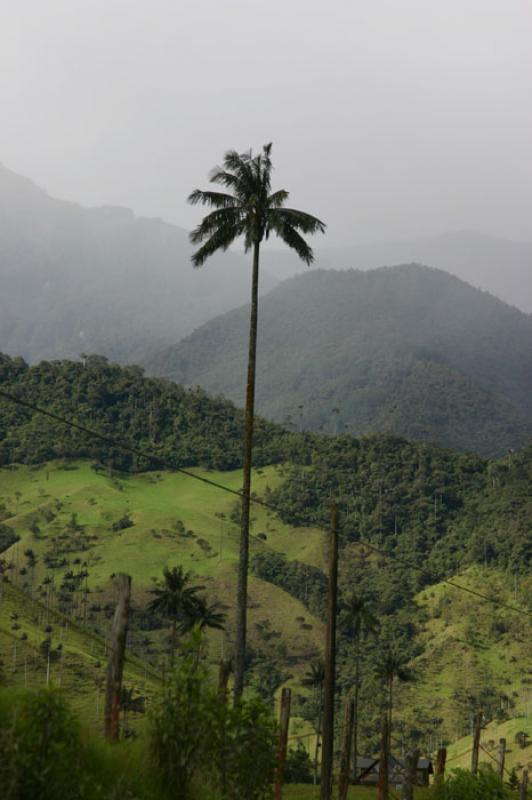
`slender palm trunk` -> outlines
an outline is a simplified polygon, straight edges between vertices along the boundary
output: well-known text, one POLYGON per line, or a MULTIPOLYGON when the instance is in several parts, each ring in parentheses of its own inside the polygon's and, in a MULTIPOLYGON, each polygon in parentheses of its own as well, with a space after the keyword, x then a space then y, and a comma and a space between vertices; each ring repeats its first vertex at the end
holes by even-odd
POLYGON ((234 696, 236 704, 240 700, 244 687, 247 621, 247 598, 249 550, 250 501, 254 411, 258 302, 259 252, 260 246, 259 242, 255 242, 253 250, 253 262, 248 367, 245 414, 244 448, 243 459, 243 484, 240 547, 238 577, 237 600, 236 639, 234 696))
POLYGON ((319 700, 316 736, 316 743, 314 760, 313 771, 313 784, 317 786, 320 742, 322 722, 323 704, 323 682, 320 686, 319 695, 319 700))
POLYGON ((175 660, 176 641, 177 637, 176 631, 177 625, 177 620, 174 618, 172 621, 171 644, 170 664, 170 668, 173 669, 175 660))
POLYGON ((389 736, 391 739, 392 725, 392 719, 393 697, 393 675, 389 681, 389 687, 388 710, 388 726, 389 736))
POLYGON ((360 658, 357 651, 355 666, 355 682, 354 705, 353 745, 353 770, 354 782, 356 785, 358 778, 358 731, 359 699, 360 662, 360 658))

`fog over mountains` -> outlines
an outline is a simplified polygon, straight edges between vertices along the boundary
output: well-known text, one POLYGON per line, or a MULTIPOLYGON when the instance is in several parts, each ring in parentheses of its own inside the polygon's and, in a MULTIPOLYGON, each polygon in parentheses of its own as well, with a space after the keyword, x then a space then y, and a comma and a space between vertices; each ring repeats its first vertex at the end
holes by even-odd
MULTIPOLYGON (((193 270, 190 261, 191 250, 187 231, 158 219, 138 218, 130 209, 114 207, 89 208, 54 199, 31 181, 0 165, 0 351, 33 360, 80 356, 81 352, 100 353, 121 362, 143 360, 166 346, 173 345, 207 320, 249 301, 249 259, 241 252, 233 251, 213 257, 201 270, 193 270)), ((416 262, 442 268, 528 312, 532 312, 532 244, 513 242, 468 232, 460 232, 403 243, 333 248, 318 242, 314 268, 365 269, 394 264, 416 262)), ((264 294, 282 280, 299 272, 308 271, 293 253, 269 247, 264 250, 261 274, 261 290, 264 294)))
MULTIPOLYGON (((532 318, 521 311, 532 311, 532 246, 463 231, 408 243, 317 249, 315 266, 309 271, 290 253, 266 247, 262 263, 259 350, 258 410, 264 415, 296 427, 359 433, 370 430, 386 430, 490 454, 523 444, 532 433, 532 318), (375 270, 374 267, 415 261, 445 268, 446 272, 415 265, 375 270), (487 290, 519 308, 513 308, 474 286, 487 290), (283 277, 297 271, 304 274, 279 284, 283 277), (473 286, 447 274, 455 273, 473 286)), ((188 232, 158 219, 137 218, 129 209, 113 207, 88 208, 54 199, 27 179, 0 166, 0 351, 30 361, 77 358, 83 353, 99 353, 122 363, 143 363, 150 372, 220 393, 241 404, 246 360, 250 267, 247 255, 233 250, 211 259, 201 270, 191 268, 188 232)))
MULTIPOLYGON (((338 247, 328 247, 326 242, 316 248, 317 263, 321 269, 370 269, 398 264, 417 263, 445 270, 476 287, 488 291, 508 303, 527 313, 532 313, 532 243, 513 241, 470 231, 457 231, 439 235, 406 241, 338 247)), ((268 269, 278 277, 290 277, 302 270, 293 257, 282 251, 267 256, 268 269)))
MULTIPOLYGON (((103 354, 118 361, 136 361, 158 348, 173 343, 210 318, 246 301, 249 295, 249 271, 247 259, 238 254, 222 254, 213 258, 208 270, 193 270, 190 261, 191 249, 186 231, 157 219, 137 218, 130 209, 111 207, 87 209, 75 204, 55 200, 31 182, 0 166, 0 351, 34 361, 41 359, 78 358, 82 352, 103 354)), ((277 282, 264 273, 262 287, 265 291, 277 282)))

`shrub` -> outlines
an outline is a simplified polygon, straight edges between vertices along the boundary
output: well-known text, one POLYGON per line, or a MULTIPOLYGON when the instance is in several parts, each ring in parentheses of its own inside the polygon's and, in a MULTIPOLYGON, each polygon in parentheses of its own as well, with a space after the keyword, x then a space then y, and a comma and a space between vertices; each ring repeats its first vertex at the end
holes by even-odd
POLYGON ((302 742, 298 742, 296 747, 288 750, 284 774, 284 779, 286 783, 312 783, 313 777, 313 765, 309 754, 302 742))
POLYGON ((150 714, 149 741, 152 762, 168 797, 188 800, 196 777, 209 784, 225 800, 261 800, 270 794, 275 750, 275 723, 266 705, 258 699, 244 700, 236 707, 228 706, 225 697, 210 685, 205 667, 197 664, 197 654, 200 641, 195 634, 191 640, 188 653, 181 660, 150 714))
POLYGON ((229 707, 223 702, 219 707, 217 734, 212 741, 213 748, 212 757, 216 766, 216 782, 224 800, 261 800, 270 796, 275 760, 275 740, 276 726, 270 711, 262 700, 256 699, 244 700, 236 707, 229 707))
POLYGON ((506 800, 514 796, 505 786, 492 768, 483 766, 476 775, 464 770, 453 770, 451 775, 445 783, 434 790, 434 800, 506 800))
POLYGON ((3 800, 29 800, 35 798, 50 800, 59 797, 63 800, 73 800, 82 797, 80 766, 82 748, 78 724, 56 690, 42 690, 23 697, 17 712, 0 725, 0 744, 3 755, 0 770, 0 782, 4 789, 3 800))

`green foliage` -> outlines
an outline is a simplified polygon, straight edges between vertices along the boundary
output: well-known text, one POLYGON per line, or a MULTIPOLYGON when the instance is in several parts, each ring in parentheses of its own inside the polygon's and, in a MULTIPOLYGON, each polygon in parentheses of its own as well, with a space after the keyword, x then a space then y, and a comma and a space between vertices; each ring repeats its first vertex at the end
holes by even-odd
POLYGON ((237 706, 229 707, 222 700, 218 699, 218 715, 217 740, 213 742, 212 758, 215 765, 217 782, 223 798, 229 800, 263 800, 271 796, 271 785, 275 760, 276 726, 270 710, 259 698, 244 699, 237 706))
POLYGON ((323 614, 325 603, 327 581, 323 572, 315 567, 293 560, 289 561, 280 553, 272 551, 260 551, 251 559, 251 570, 256 576, 273 584, 288 592, 305 604, 310 610, 319 615, 323 614))
POLYGON ((436 800, 509 800, 515 795, 507 789, 492 769, 487 767, 481 767, 476 776, 465 770, 454 770, 442 786, 436 787, 431 795, 436 800))
POLYGON ((212 733, 217 721, 217 694, 209 684, 206 669, 197 663, 195 658, 191 655, 179 661, 175 671, 149 715, 149 743, 154 765, 168 797, 185 798, 189 796, 192 779, 208 764, 212 750, 212 733))
POLYGON ((286 783, 297 783, 308 784, 312 783, 313 775, 313 765, 307 749, 305 747, 302 742, 298 742, 296 748, 289 748, 287 755, 284 773, 284 779, 286 783))
POLYGON ((6 550, 18 541, 20 537, 16 533, 13 528, 7 525, 0 523, 0 553, 6 550))
POLYGON ((199 776, 228 800, 240 800, 243 796, 249 800, 261 800, 269 795, 274 760, 275 726, 271 713, 259 699, 244 700, 235 707, 228 706, 225 696, 217 691, 209 682, 206 667, 197 663, 198 637, 197 633, 190 641, 191 651, 180 660, 175 671, 150 714, 149 742, 153 763, 168 797, 184 799, 190 795, 193 780, 199 776))
POLYGON ((90 774, 93 757, 89 744, 82 734, 79 724, 58 691, 50 689, 24 695, 17 704, 16 712, 11 706, 10 713, 4 707, 0 707, 0 743, 2 754, 0 762, 0 781, 3 791, 3 800, 55 800, 60 797, 64 800, 82 800, 109 796, 94 780, 95 776, 90 774))

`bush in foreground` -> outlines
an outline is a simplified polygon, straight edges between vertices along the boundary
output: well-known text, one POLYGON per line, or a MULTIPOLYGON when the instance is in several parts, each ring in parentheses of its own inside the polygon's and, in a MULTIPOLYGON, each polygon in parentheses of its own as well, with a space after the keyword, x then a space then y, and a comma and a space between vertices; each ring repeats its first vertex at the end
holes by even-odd
POLYGON ((434 788, 434 800, 508 800, 516 796, 505 787, 495 772, 490 767, 481 767, 477 775, 464 770, 454 770, 443 786, 434 788))

